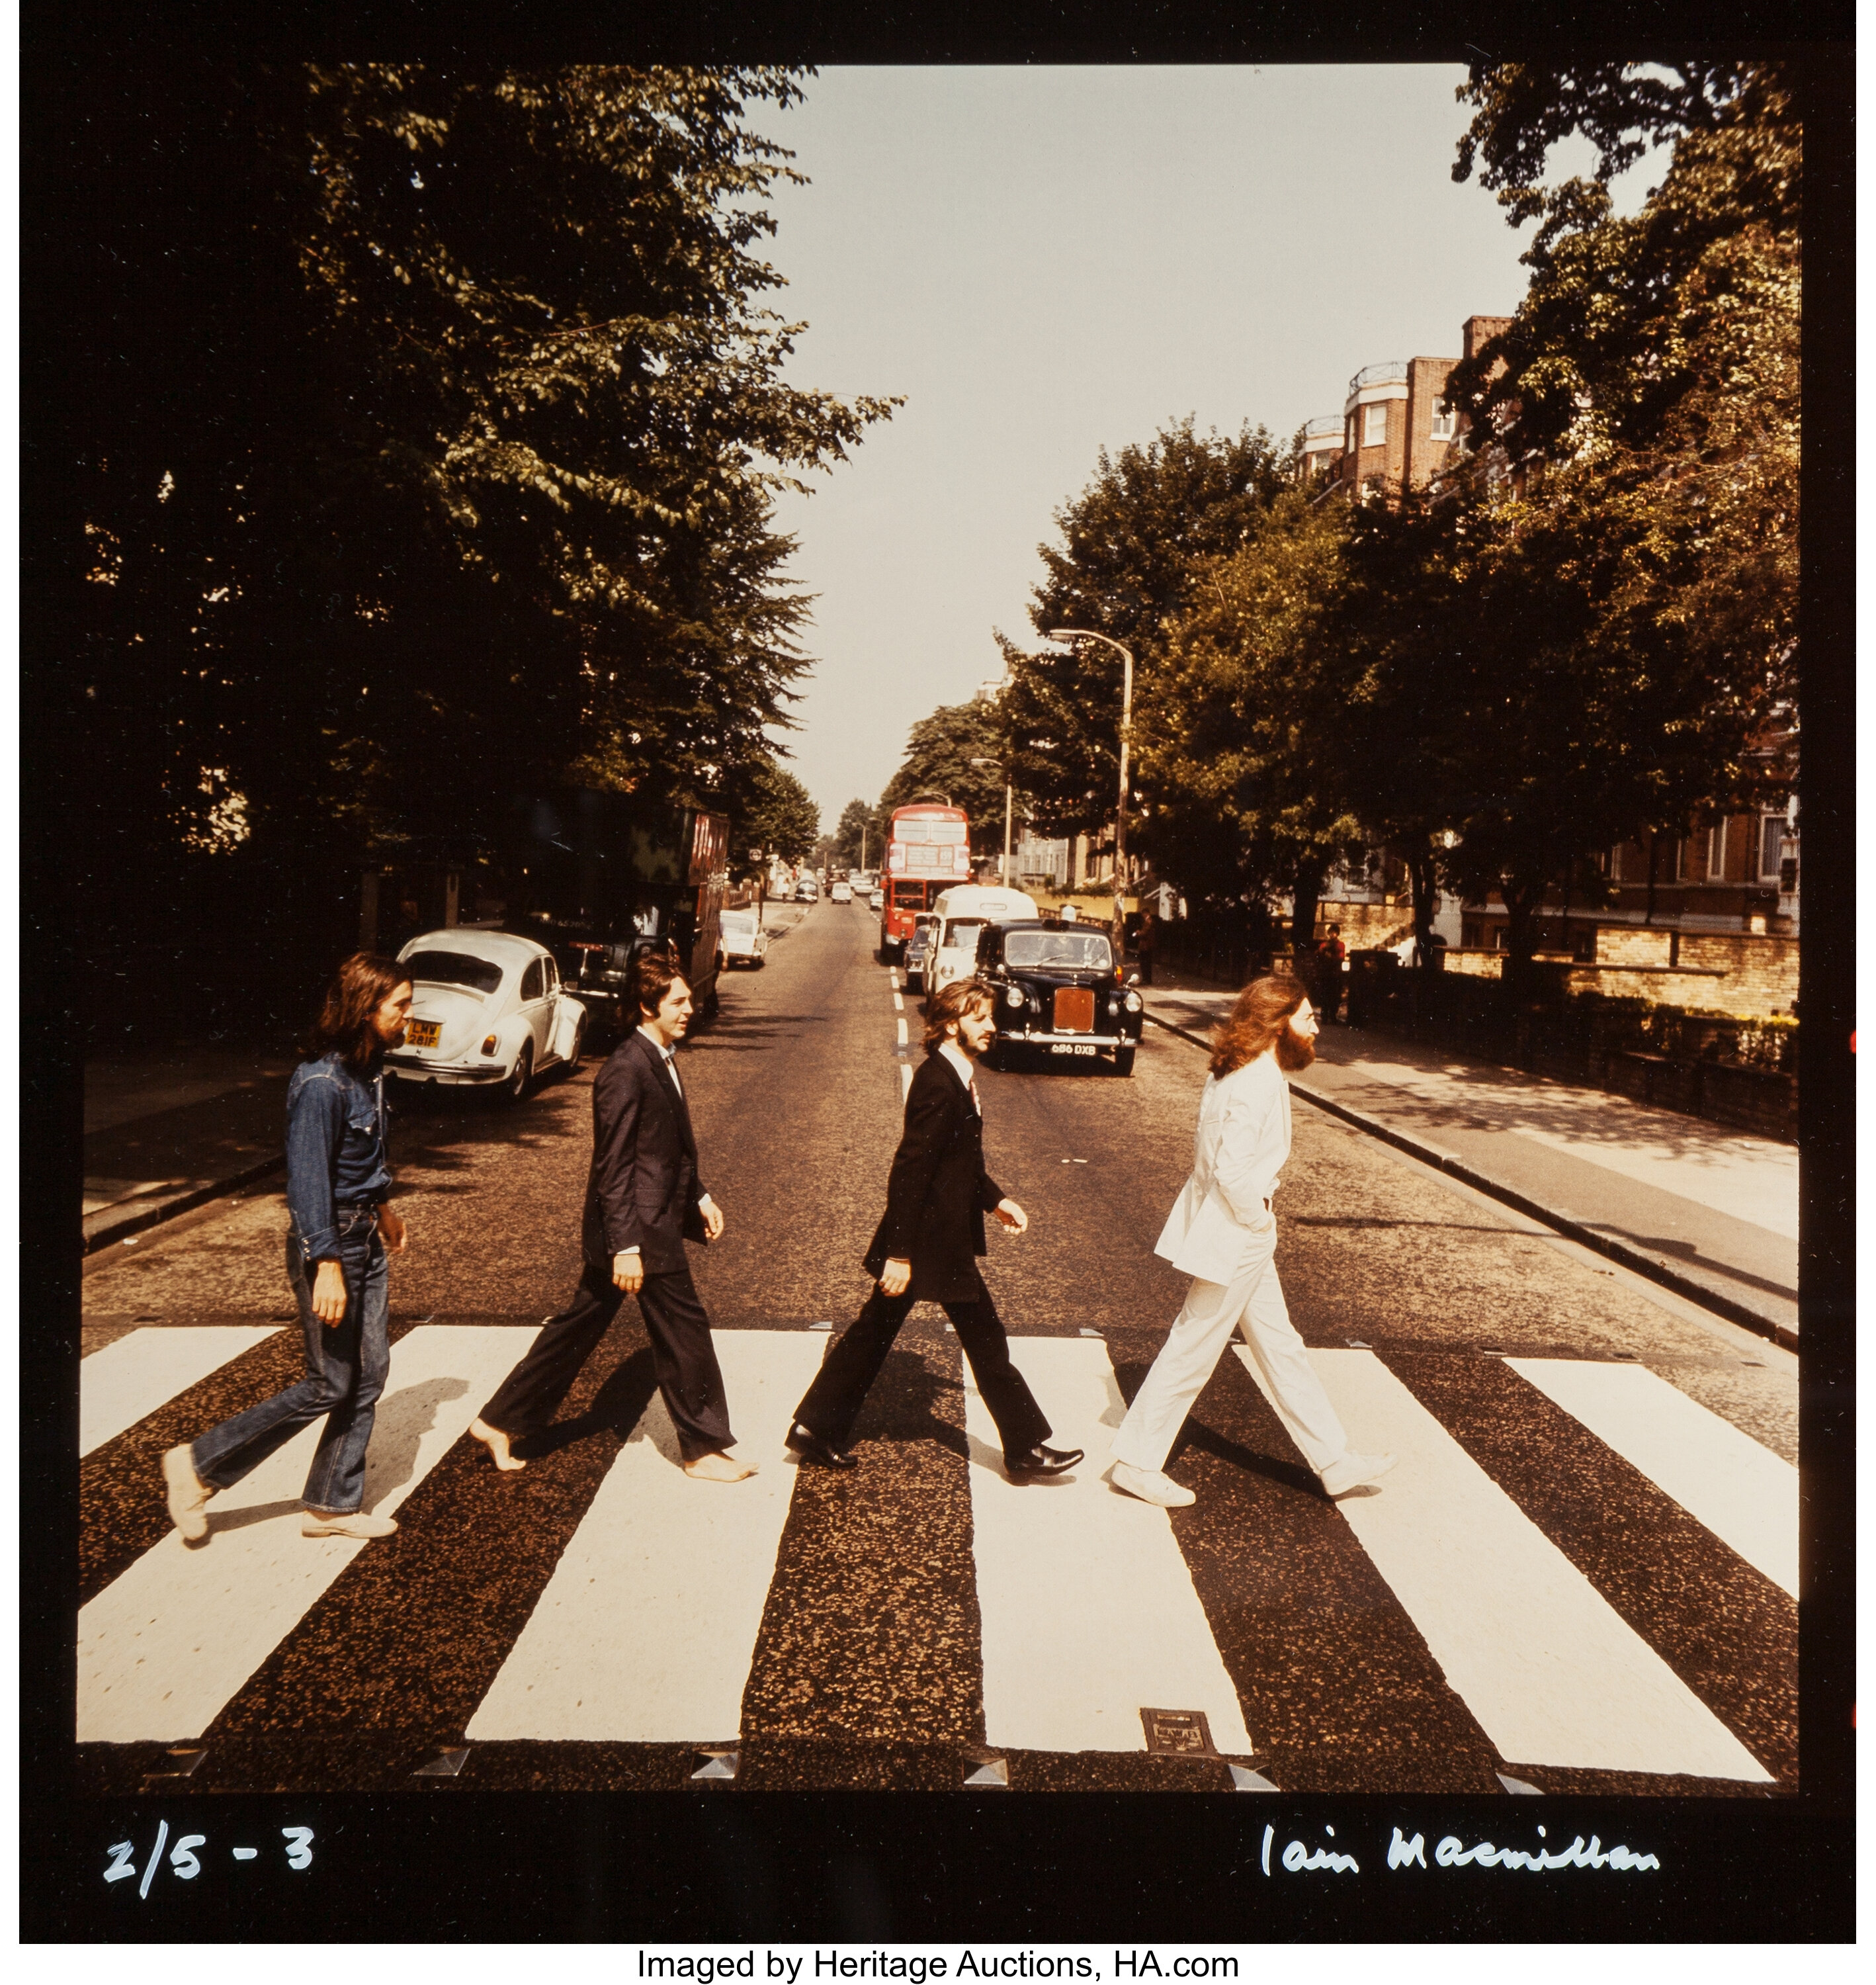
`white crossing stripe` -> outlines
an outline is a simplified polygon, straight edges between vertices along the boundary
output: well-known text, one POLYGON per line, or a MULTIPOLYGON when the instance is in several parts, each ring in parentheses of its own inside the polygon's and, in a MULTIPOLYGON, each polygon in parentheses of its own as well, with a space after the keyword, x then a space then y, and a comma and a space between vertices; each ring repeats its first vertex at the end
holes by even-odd
POLYGON ((1204 1711, 1217 1750, 1244 1755, 1253 1750, 1239 1703, 1165 1510, 1114 1491, 1103 1478, 1106 1449, 1126 1409, 1104 1341, 1029 1337, 1012 1340, 1012 1353, 1053 1429, 1049 1444, 1088 1451, 1071 1479, 1018 1485, 1004 1474, 996 1427, 967 1372, 965 1398, 988 1741, 994 1745, 1055 1752, 1145 1750, 1142 1708, 1204 1711))
MULTIPOLYGON (((1309 1355, 1356 1452, 1395 1452, 1398 1463, 1373 1493, 1340 1498, 1338 1508, 1460 1696, 1507 1762, 1764 1782, 1771 1776, 1372 1352, 1312 1349, 1309 1355)), ((1262 1388, 1253 1359, 1237 1345, 1239 1358, 1262 1388)))
POLYGON ((696 1480, 683 1474, 674 1429, 661 1399, 654 1396, 608 1473, 513 1648, 465 1730, 471 1741, 517 1738, 654 1742, 717 1741, 739 1734, 742 1698, 797 1470, 785 1457, 794 1409, 814 1376, 830 1338, 808 1332, 713 1332, 739 1456, 760 1465, 756 1477, 729 1484, 696 1480))
POLYGON ((1636 1469, 1740 1557, 1796 1598, 1798 1591, 1799 1479, 1797 1469, 1643 1365, 1596 1361, 1508 1358, 1505 1362, 1636 1469))
MULTIPOLYGON (((77 1738, 82 1741, 177 1741, 197 1737, 363 1548, 363 1540, 302 1537, 300 1494, 324 1422, 311 1424, 209 1505, 210 1537, 192 1548, 173 1530, 79 1614, 77 1738)), ((447 1451, 536 1335, 535 1328, 433 1325, 417 1327, 395 1343, 367 1456, 364 1507, 391 1514, 447 1451)), ((160 1498, 162 1483, 153 1474, 149 1493, 160 1498)))
POLYGON ((222 1325, 173 1326, 136 1329, 81 1360, 79 1454, 86 1456, 253 1345, 277 1333, 280 1325, 222 1325))

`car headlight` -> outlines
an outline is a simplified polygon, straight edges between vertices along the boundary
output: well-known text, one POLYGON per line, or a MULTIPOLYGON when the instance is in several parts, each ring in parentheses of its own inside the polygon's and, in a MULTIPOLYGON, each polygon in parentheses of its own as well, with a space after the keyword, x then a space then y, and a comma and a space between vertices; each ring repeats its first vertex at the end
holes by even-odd
POLYGON ((480 1052, 485 1057, 492 1056, 496 1053, 498 1044, 498 1036, 492 1032, 482 1042, 480 1052))
POLYGON ((1012 986, 1006 989, 1005 999, 1007 1005, 1013 1009, 1021 1009, 1025 1003, 1024 994, 1019 988, 1012 986))
POLYGON ((1129 1013, 1138 1013, 1142 1009, 1143 1003, 1141 996, 1136 991, 1130 991, 1126 994, 1124 1003, 1126 1010, 1129 1013))

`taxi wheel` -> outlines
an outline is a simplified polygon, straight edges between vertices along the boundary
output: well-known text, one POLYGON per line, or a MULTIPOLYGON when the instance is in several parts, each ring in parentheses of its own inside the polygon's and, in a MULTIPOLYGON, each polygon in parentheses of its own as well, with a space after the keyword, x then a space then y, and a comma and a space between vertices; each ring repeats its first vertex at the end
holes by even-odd
POLYGON ((1133 1046, 1115 1050, 1113 1062, 1114 1074, 1121 1076, 1130 1076, 1133 1073, 1136 1050, 1133 1046))
POLYGON ((503 1101, 510 1104, 519 1103, 525 1097, 532 1078, 533 1063, 532 1043, 529 1041, 523 1043, 511 1073, 502 1084, 501 1092, 503 1101))

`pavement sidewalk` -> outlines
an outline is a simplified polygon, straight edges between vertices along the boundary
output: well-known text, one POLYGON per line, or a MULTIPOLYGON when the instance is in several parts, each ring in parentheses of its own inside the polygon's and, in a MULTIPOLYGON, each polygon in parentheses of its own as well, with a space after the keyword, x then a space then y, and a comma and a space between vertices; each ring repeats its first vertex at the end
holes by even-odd
MULTIPOLYGON (((1629 1099, 1458 1056, 1377 1032, 1334 1025, 1322 1029, 1315 1063, 1293 1087, 1324 1107, 1792 1349, 1797 1344, 1798 1154, 1795 1147, 1638 1103, 1629 1099)), ((1236 995, 1186 975, 1163 972, 1145 993, 1149 1019, 1204 1040, 1236 995)))
POLYGON ((277 1169, 284 1163, 285 1089, 294 1063, 291 1054, 249 1045, 213 1043, 88 1061, 85 1069, 82 1228, 86 1253, 134 1234, 277 1169))

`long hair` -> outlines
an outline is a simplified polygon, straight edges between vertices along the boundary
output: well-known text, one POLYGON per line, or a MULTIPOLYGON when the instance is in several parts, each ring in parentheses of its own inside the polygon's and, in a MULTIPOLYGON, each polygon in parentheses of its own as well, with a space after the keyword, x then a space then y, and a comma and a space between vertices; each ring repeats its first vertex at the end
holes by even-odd
POLYGON ((1265 976, 1253 981, 1242 990, 1228 1016, 1220 1025, 1213 1039, 1210 1066, 1212 1076, 1222 1078, 1257 1058, 1277 1043, 1308 993, 1300 979, 1265 976))
POLYGON ((954 981, 928 1001, 924 1043, 928 1051, 938 1050, 947 1037, 947 1028, 961 1020, 965 1013, 973 1009, 988 1009, 994 1007, 995 995, 992 988, 982 980, 973 978, 954 981))
POLYGON ((411 974, 404 966, 384 955, 361 952, 344 960, 328 986, 307 1042, 306 1058, 313 1060, 336 1051, 344 1062, 359 1070, 374 1067, 382 1056, 383 1045, 371 1023, 375 1013, 399 986, 410 982, 411 974))

